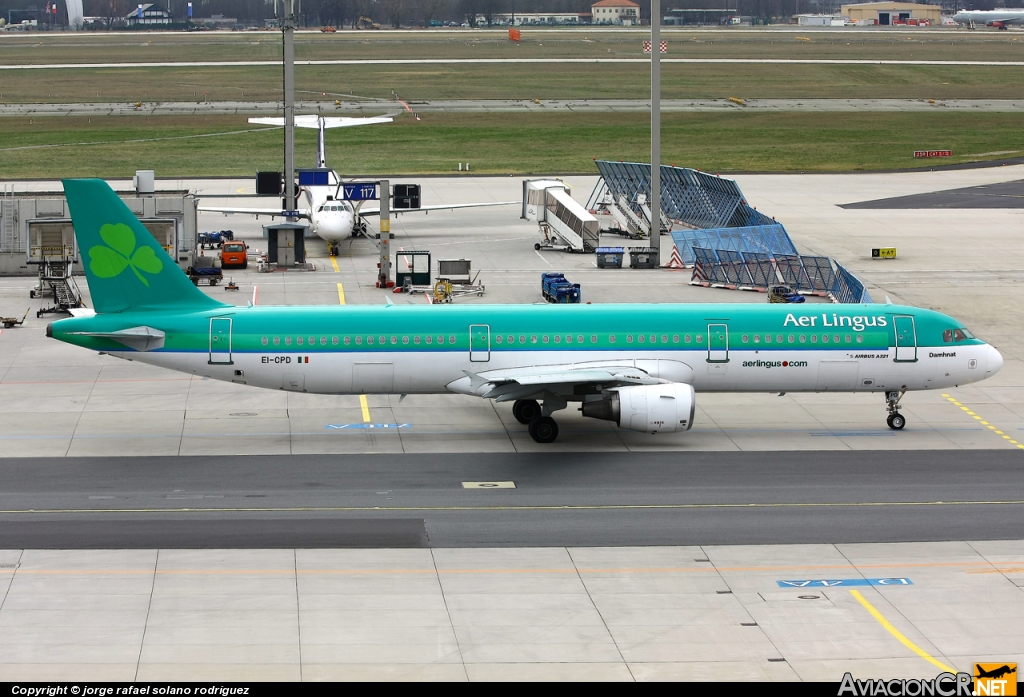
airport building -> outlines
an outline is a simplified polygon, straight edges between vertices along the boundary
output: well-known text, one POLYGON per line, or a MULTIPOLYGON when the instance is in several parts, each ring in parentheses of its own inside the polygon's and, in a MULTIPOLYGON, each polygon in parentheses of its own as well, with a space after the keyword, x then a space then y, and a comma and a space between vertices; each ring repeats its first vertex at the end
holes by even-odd
POLYGON ((905 2, 873 2, 856 4, 842 5, 841 14, 854 22, 869 22, 873 24, 884 25, 902 24, 910 20, 918 21, 926 20, 933 25, 941 25, 941 7, 937 5, 930 5, 905 2))
POLYGON ((628 26, 640 25, 640 6, 629 0, 601 0, 591 6, 592 18, 592 23, 596 25, 601 24, 608 24, 628 26))
POLYGON ((173 17, 167 9, 154 4, 141 4, 124 18, 130 27, 168 25, 174 21, 173 17))
MULTIPOLYGON (((15 192, 8 189, 0 200, 0 276, 35 276, 41 264, 57 260, 77 264, 80 260, 67 203, 62 192, 15 192)), ((186 191, 138 191, 132 194, 121 193, 125 203, 182 269, 192 264, 196 248, 197 200, 186 191)))

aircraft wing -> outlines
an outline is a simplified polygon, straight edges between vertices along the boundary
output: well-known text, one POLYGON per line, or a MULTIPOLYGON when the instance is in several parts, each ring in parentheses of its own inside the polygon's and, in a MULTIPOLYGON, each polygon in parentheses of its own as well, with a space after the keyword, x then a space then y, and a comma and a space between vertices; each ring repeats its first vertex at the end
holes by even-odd
MULTIPOLYGON (((277 217, 297 217, 286 215, 287 211, 279 208, 274 209, 241 208, 235 207, 198 206, 196 211, 203 212, 217 212, 227 214, 267 215, 272 218, 277 217)), ((309 219, 310 213, 305 210, 299 210, 298 218, 304 218, 309 219)))
MULTIPOLYGON (((391 208, 390 213, 392 216, 405 213, 426 212, 437 210, 448 210, 468 208, 488 207, 508 205, 522 205, 522 200, 518 201, 496 202, 443 204, 424 206, 413 209, 397 209, 391 208)), ((379 208, 371 209, 359 208, 357 211, 358 215, 366 217, 377 216, 380 214, 379 208)))
POLYGON ((600 385, 607 388, 631 385, 647 385, 664 383, 669 381, 653 377, 646 372, 631 365, 627 361, 619 365, 585 366, 561 365, 491 371, 481 374, 466 372, 466 376, 448 384, 448 389, 458 393, 474 395, 502 402, 528 398, 544 392, 572 394, 575 386, 600 385))
MULTIPOLYGON (((376 117, 323 117, 324 128, 335 128, 377 124, 393 122, 393 118, 384 116, 376 117)), ((319 129, 319 117, 315 115, 295 115, 295 127, 319 129)), ((249 123, 284 127, 285 123, 284 117, 254 117, 247 119, 249 123)))

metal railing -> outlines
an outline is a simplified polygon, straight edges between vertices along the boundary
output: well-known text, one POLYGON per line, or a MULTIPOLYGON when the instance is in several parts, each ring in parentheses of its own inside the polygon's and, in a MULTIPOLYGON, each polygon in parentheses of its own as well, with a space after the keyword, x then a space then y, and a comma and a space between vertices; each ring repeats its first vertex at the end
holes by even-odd
POLYGON ((696 246, 691 248, 695 259, 691 283, 729 288, 766 291, 775 285, 786 285, 796 292, 827 296, 837 303, 873 303, 870 295, 860 280, 840 264, 827 257, 791 255, 770 256, 762 253, 709 248, 696 246))
POLYGON ((739 252, 768 254, 772 256, 787 255, 797 255, 797 249, 781 224, 765 225, 691 230, 687 229, 671 231, 672 237, 684 264, 688 265, 694 263, 695 259, 692 249, 698 247, 713 249, 725 249, 739 252))

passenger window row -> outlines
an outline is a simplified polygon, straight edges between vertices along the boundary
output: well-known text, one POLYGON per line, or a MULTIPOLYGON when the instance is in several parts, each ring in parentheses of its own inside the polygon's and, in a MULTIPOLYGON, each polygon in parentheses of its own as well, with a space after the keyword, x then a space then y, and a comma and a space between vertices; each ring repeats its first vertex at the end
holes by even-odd
MULTIPOLYGON (((823 343, 854 343, 854 335, 848 334, 842 336, 838 334, 832 335, 824 334, 820 335, 810 335, 802 334, 798 336, 793 334, 786 336, 781 334, 773 335, 769 334, 752 336, 744 334, 741 338, 743 344, 753 343, 758 344, 762 343, 769 344, 783 344, 808 343, 818 343, 819 339, 823 343)), ((856 343, 864 343, 863 335, 857 334, 855 339, 856 343)))
MULTIPOLYGON (((413 344, 440 345, 456 345, 457 337, 453 335, 446 337, 442 335, 366 336, 330 336, 330 344, 336 346, 341 343, 347 346, 354 344, 358 346, 367 345, 392 346, 413 344)), ((774 344, 836 343, 863 343, 863 336, 858 334, 854 340, 853 335, 823 335, 742 334, 741 339, 742 344, 774 344)), ((582 334, 574 335, 503 335, 495 334, 492 339, 495 345, 511 346, 515 345, 560 344, 592 345, 598 343, 598 335, 592 334, 588 337, 582 334)), ((662 345, 696 342, 701 345, 704 341, 704 334, 689 335, 626 334, 625 341, 629 344, 636 342, 641 344, 662 345)), ((327 346, 329 337, 321 336, 297 337, 285 336, 282 342, 286 346, 327 346)), ((943 336, 944 341, 962 341, 969 337, 960 330, 947 330, 943 336)), ((282 337, 262 337, 261 345, 281 346, 282 337)), ((618 340, 613 333, 607 337, 608 342, 614 344, 618 340)))

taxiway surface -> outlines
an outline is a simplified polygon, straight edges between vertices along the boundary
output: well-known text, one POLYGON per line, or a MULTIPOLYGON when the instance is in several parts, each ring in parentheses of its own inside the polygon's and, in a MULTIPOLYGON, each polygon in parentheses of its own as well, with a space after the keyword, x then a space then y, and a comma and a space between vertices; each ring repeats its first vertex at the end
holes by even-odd
MULTIPOLYGON (((0 333, 0 472, 6 483, 0 529, 0 573, 0 679, 152 680, 521 679, 665 679, 838 680, 847 669, 859 677, 931 677, 943 666, 968 670, 974 660, 1024 662, 1024 544, 1021 539, 1024 333, 1018 321, 1024 275, 1016 261, 1021 209, 853 210, 839 204, 1019 181, 1024 166, 894 174, 738 176, 749 202, 783 221, 800 251, 833 256, 867 282, 873 297, 940 309, 960 319, 1005 355, 1003 372, 978 385, 905 397, 906 430, 886 429, 881 395, 698 395, 697 423, 691 432, 648 437, 561 411, 562 436, 553 446, 537 446, 507 410, 464 396, 334 397, 257 390, 119 361, 45 339, 45 318, 0 333), (874 246, 898 246, 897 260, 871 261, 874 246), (472 482, 513 483, 516 488, 473 487, 472 482)), ((539 302, 539 273, 558 269, 583 285, 584 301, 606 302, 764 302, 764 295, 689 286, 689 272, 596 269, 591 256, 534 251, 538 229, 513 208, 397 217, 397 245, 431 250, 437 258, 470 258, 487 287, 486 297, 462 302, 539 302)), ((214 287, 209 293, 244 305, 258 285, 261 304, 384 303, 374 286, 376 249, 370 240, 352 240, 332 262, 320 241, 309 241, 314 273, 236 273, 238 296, 214 287)), ((423 178, 424 203, 514 200, 522 192, 519 178, 423 178)), ((166 183, 205 197, 251 193, 251 179, 166 183)), ((232 228, 253 246, 263 246, 260 221, 203 214, 202 230, 232 228)), ((0 278, 3 314, 23 313, 33 278, 0 278)), ((595 178, 567 177, 583 201, 595 178)), ((16 190, 58 190, 55 182, 24 182, 16 190)))
POLYGON ((0 548, 150 549, 154 548, 521 547, 561 546, 879 542, 961 539, 1010 539, 1019 536, 1024 497, 1021 452, 1002 450, 974 451, 967 468, 961 451, 884 452, 868 458, 856 452, 694 453, 613 453, 418 455, 56 458, 0 459, 4 490, 0 495, 0 548))

